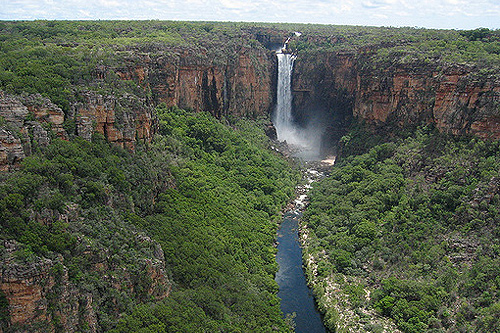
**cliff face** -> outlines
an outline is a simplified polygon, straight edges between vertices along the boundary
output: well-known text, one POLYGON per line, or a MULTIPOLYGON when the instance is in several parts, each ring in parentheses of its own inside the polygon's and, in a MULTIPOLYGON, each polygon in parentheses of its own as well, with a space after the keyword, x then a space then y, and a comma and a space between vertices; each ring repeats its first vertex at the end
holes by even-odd
POLYGON ((193 54, 194 51, 178 50, 174 52, 155 54, 140 58, 134 57, 130 58, 127 66, 115 69, 121 79, 129 79, 139 82, 152 91, 152 96, 156 103, 165 103, 168 107, 177 106, 198 111, 207 111, 217 117, 231 115, 238 116, 264 116, 269 113, 273 103, 274 93, 275 60, 273 54, 261 48, 254 48, 242 47, 235 51, 231 49, 227 52, 234 52, 221 57, 216 60, 205 54, 193 54))
POLYGON ((294 76, 294 105, 298 118, 311 116, 315 107, 328 114, 334 126, 345 126, 351 117, 366 121, 375 128, 383 127, 391 133, 402 127, 418 125, 422 123, 433 124, 442 132, 458 135, 471 134, 486 139, 500 139, 500 82, 492 76, 481 75, 475 68, 465 65, 451 65, 440 68, 435 64, 409 64, 399 63, 383 66, 374 62, 370 55, 342 53, 324 53, 297 58, 294 76))
MULTIPOLYGON (((116 267, 111 256, 103 249, 91 250, 88 244, 84 254, 87 270, 98 276, 100 289, 88 289, 89 284, 70 278, 69 268, 65 266, 62 255, 52 259, 37 257, 21 259, 20 246, 14 241, 4 241, 0 269, 0 290, 8 302, 9 323, 3 323, 4 327, 18 331, 55 332, 53 331, 76 332, 85 327, 87 332, 96 332, 101 331, 98 312, 114 304, 117 312, 120 306, 118 304, 123 298, 120 293, 129 294, 138 301, 149 299, 161 300, 170 294, 171 284, 167 276, 161 247, 155 243, 148 237, 137 235, 131 240, 143 247, 156 247, 154 256, 149 258, 136 258, 140 275, 123 267, 116 267), (105 290, 112 290, 116 292, 106 294, 105 290)), ((3 327, 0 322, 0 332, 3 327)), ((87 246, 82 242, 82 247, 87 246)))
POLYGON ((90 91, 87 91, 81 95, 83 102, 73 105, 73 110, 76 128, 76 134, 88 140, 90 140, 94 132, 102 133, 108 141, 133 151, 137 142, 150 142, 154 132, 153 122, 154 118, 153 111, 147 100, 136 95, 126 93, 121 96, 107 95, 104 96, 90 91))
POLYGON ((39 95, 21 96, 11 96, 0 91, 0 171, 5 171, 16 166, 25 156, 30 155, 33 148, 37 146, 45 146, 49 144, 52 137, 56 137, 67 138, 67 134, 62 126, 64 119, 64 114, 62 110, 47 99, 39 95))
POLYGON ((16 96, 0 93, 0 115, 2 120, 0 124, 0 170, 7 170, 31 153, 33 144, 47 145, 53 137, 68 138, 68 135, 77 135, 89 140, 95 132, 101 133, 111 142, 133 151, 137 142, 151 142, 155 129, 154 105, 159 103, 199 111, 207 111, 219 118, 223 116, 250 117, 265 116, 269 114, 274 103, 276 67, 274 54, 262 48, 241 47, 232 53, 218 60, 210 59, 208 55, 193 53, 196 51, 178 50, 146 53, 132 52, 115 66, 99 66, 95 71, 93 81, 90 85, 98 89, 74 89, 75 100, 66 114, 49 100, 38 95, 16 96), (117 86, 106 93, 98 93, 99 87, 108 85, 117 86), (63 123, 67 124, 68 134, 63 127, 63 123))

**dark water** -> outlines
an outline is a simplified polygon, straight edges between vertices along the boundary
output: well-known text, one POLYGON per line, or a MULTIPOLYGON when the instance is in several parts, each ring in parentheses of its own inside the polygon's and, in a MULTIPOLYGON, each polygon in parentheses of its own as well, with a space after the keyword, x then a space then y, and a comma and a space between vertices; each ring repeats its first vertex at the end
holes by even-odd
POLYGON ((296 313, 294 320, 296 324, 296 333, 325 333, 325 329, 321 320, 320 314, 315 307, 313 295, 306 283, 305 273, 302 268, 302 253, 298 239, 298 216, 293 213, 287 213, 284 217, 283 221, 278 232, 278 246, 277 261, 280 267, 276 276, 276 280, 280 288, 278 295, 281 299, 281 308, 284 314, 296 313))

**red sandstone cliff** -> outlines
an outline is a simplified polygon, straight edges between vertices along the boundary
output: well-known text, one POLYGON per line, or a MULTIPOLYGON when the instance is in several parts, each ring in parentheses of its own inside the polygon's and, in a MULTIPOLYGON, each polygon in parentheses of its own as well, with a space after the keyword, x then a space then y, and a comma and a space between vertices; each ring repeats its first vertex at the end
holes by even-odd
MULTIPOLYGON (((97 332, 103 329, 99 327, 97 314, 104 302, 110 302, 118 307, 120 293, 129 294, 139 301, 143 301, 141 294, 145 291, 136 291, 136 281, 140 279, 147 281, 145 296, 159 300, 168 296, 171 289, 171 283, 167 275, 161 247, 145 236, 137 235, 130 240, 136 242, 140 246, 147 247, 156 246, 155 256, 148 258, 136 258, 140 276, 124 267, 116 267, 111 256, 103 249, 91 249, 89 245, 84 253, 89 271, 99 278, 99 286, 104 290, 87 289, 85 282, 73 281, 69 278, 68 270, 61 255, 54 259, 35 257, 23 259, 19 253, 22 248, 14 241, 3 241, 3 249, 0 253, 2 260, 0 267, 0 291, 8 302, 9 321, 7 324, 10 330, 21 332, 77 332, 84 327, 86 332, 97 332), (105 290, 115 289, 114 293, 105 294, 105 290)), ((81 247, 85 248, 84 240, 80 239, 81 247)))
POLYGON ((332 117, 337 117, 340 123, 351 116, 367 122, 376 128, 383 126, 390 131, 395 131, 399 128, 416 125, 423 123, 435 124, 440 131, 457 135, 470 134, 486 139, 500 139, 500 80, 496 77, 483 75, 474 67, 466 65, 444 65, 415 63, 411 64, 395 63, 382 67, 373 61, 370 55, 362 55, 351 53, 323 53, 297 58, 293 83, 294 103, 298 117, 310 118, 311 106, 322 109, 332 117))
POLYGON ((151 91, 156 103, 165 103, 168 107, 177 106, 198 111, 207 111, 217 117, 230 115, 239 116, 264 116, 269 113, 273 105, 274 91, 273 77, 275 77, 274 54, 261 48, 242 47, 237 50, 228 49, 229 54, 212 59, 206 54, 198 54, 194 51, 186 50, 171 50, 145 56, 130 56, 125 65, 118 68, 109 68, 108 71, 115 71, 120 78, 134 81, 142 84, 151 91))

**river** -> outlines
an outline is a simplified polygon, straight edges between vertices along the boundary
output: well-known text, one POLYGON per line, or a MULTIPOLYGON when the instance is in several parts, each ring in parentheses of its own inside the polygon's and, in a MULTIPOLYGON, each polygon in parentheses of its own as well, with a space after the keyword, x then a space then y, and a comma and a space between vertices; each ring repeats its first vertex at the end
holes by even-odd
POLYGON ((276 280, 280 287, 278 295, 281 299, 281 308, 284 314, 290 314, 295 313, 295 332, 300 333, 324 333, 325 331, 320 314, 315 307, 314 299, 311 291, 306 284, 305 274, 302 268, 302 252, 299 244, 298 235, 298 219, 300 215, 290 212, 285 215, 278 233, 278 248, 277 261, 280 267, 276 276, 276 280))
MULTIPOLYGON (((295 333, 324 333, 325 329, 320 315, 315 306, 315 302, 311 290, 307 287, 305 273, 302 267, 302 252, 299 241, 298 232, 303 202, 306 198, 306 194, 313 181, 317 180, 321 173, 306 168, 304 172, 307 183, 297 189, 299 196, 295 202, 295 206, 284 215, 277 237, 278 246, 277 261, 279 268, 276 279, 280 289, 278 295, 281 299, 281 309, 285 315, 294 315, 295 333)), ((278 140, 287 143, 289 148, 296 150, 295 157, 305 161, 311 161, 320 159, 321 134, 322 130, 318 127, 302 128, 295 123, 292 113, 292 100, 291 79, 295 57, 288 52, 284 52, 287 48, 288 39, 281 49, 277 51, 278 69, 277 92, 277 103, 273 118, 278 140)))
MULTIPOLYGON (((300 246, 298 232, 301 214, 300 209, 303 204, 302 201, 306 198, 305 194, 310 186, 311 181, 299 189, 300 196, 295 202, 295 207, 284 214, 282 222, 278 231, 277 241, 278 245, 277 247, 278 251, 276 259, 280 269, 275 277, 280 289, 278 295, 281 300, 281 309, 285 315, 290 314, 295 314, 294 320, 295 324, 295 332, 300 333, 322 333, 326 332, 320 314, 316 308, 314 299, 311 289, 307 286, 305 273, 302 267, 302 250, 300 246)), ((314 170, 307 170, 308 173, 314 173, 314 170)))

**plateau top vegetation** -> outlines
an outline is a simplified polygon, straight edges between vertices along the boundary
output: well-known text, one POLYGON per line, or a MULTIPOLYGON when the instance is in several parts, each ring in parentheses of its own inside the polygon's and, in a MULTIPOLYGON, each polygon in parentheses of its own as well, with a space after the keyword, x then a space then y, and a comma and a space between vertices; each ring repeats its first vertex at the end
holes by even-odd
MULTIPOLYGON (((333 51, 338 52, 369 52, 380 67, 389 66, 393 63, 465 63, 480 67, 490 75, 497 75, 500 62, 500 31, 483 28, 465 31, 406 28, 335 26, 306 24, 223 23, 207 22, 139 21, 28 21, 10 22, 0 22, 0 89, 10 93, 41 93, 66 110, 75 97, 69 92, 73 89, 92 86, 96 69, 100 66, 118 66, 128 63, 134 54, 162 55, 175 58, 187 51, 194 62, 206 62, 214 64, 228 63, 231 55, 243 48, 280 47, 288 36, 293 36, 289 46, 292 50, 302 53, 333 51), (303 33, 299 38, 294 35, 295 30, 303 33)), ((113 77, 107 77, 108 85, 103 84, 92 89, 111 92, 119 87, 126 90, 134 87, 112 81, 113 77)))

